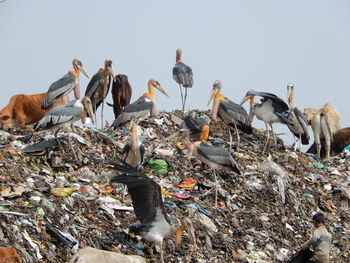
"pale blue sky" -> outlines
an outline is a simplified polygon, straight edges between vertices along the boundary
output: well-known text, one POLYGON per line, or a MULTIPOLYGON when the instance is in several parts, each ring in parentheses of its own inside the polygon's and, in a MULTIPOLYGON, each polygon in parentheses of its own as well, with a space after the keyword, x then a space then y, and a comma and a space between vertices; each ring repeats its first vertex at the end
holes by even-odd
MULTIPOLYGON (((319 107, 328 102, 337 107, 343 118, 343 126, 350 126, 349 108, 350 58, 350 1, 346 0, 262 0, 192 1, 186 0, 168 1, 164 0, 152 1, 86 1, 8 0, 0 5, 0 57, 1 87, 0 107, 5 106, 12 95, 22 93, 29 94, 47 91, 49 85, 72 68, 71 61, 76 57, 82 61, 91 77, 102 66, 105 58, 112 59, 116 73, 128 74, 133 90, 132 102, 147 90, 147 80, 154 77, 166 88, 171 98, 157 94, 158 109, 172 110, 181 108, 179 89, 172 77, 172 71, 175 61, 175 52, 178 47, 183 48, 183 61, 192 67, 194 74, 194 88, 189 90, 188 105, 190 109, 208 109, 207 100, 214 80, 219 79, 223 82, 222 92, 233 101, 240 102, 247 90, 252 89, 274 93, 285 100, 287 83, 295 83, 295 103, 299 108, 310 107, 319 107)), ((107 108, 105 115, 107 120, 114 120, 112 108, 107 108)), ((83 75, 81 81, 83 94, 88 81, 83 75)), ((254 126, 263 127, 259 121, 254 121, 254 126)), ((288 131, 276 125, 277 131, 288 131)))

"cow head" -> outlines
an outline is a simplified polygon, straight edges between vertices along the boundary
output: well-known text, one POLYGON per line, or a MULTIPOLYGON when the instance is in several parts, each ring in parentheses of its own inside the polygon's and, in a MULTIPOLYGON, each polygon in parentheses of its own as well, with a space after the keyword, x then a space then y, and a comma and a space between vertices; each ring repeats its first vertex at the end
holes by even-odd
POLYGON ((13 128, 12 117, 10 115, 6 114, 0 113, 0 128, 13 128))

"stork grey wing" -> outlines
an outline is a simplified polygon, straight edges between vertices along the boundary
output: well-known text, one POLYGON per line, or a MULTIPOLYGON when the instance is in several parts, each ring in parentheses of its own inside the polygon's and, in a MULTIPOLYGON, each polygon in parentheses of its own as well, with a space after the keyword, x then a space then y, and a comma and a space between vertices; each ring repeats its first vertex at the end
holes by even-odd
POLYGON ((72 91, 73 88, 76 80, 76 76, 73 74, 67 74, 55 82, 51 84, 42 104, 42 109, 48 109, 54 102, 54 100, 63 95, 67 94, 72 91))
POLYGON ((138 220, 144 225, 150 224, 154 219, 156 215, 157 210, 160 209, 165 216, 163 203, 161 195, 161 187, 153 180, 135 169, 122 166, 116 164, 114 167, 117 170, 122 171, 121 175, 113 177, 110 182, 113 183, 122 183, 127 185, 129 193, 130 193, 135 213, 138 220))
POLYGON ((277 96, 273 94, 265 92, 250 91, 246 93, 248 96, 250 95, 263 97, 263 98, 272 100, 275 103, 274 108, 278 111, 276 112, 288 111, 289 109, 289 107, 285 101, 277 96))
POLYGON ((298 118, 302 120, 307 124, 308 122, 304 113, 300 111, 297 107, 294 107, 293 110, 295 114, 298 118))
POLYGON ((181 62, 178 63, 177 62, 173 69, 173 77, 176 82, 180 84, 184 87, 192 87, 193 85, 193 73, 191 67, 190 67, 185 64, 181 62))
POLYGON ((197 149, 198 153, 202 155, 209 160, 223 165, 227 165, 227 166, 231 164, 231 162, 229 159, 231 156, 229 152, 226 149, 219 147, 212 146, 208 145, 202 144, 199 146, 197 146, 197 149))
POLYGON ((303 130, 303 132, 301 136, 301 140, 303 145, 308 145, 309 143, 310 137, 308 131, 308 122, 305 115, 296 107, 293 108, 295 115, 297 118, 303 130))
POLYGON ((85 92, 85 96, 89 98, 92 98, 92 94, 93 95, 97 88, 100 84, 102 79, 102 72, 100 69, 92 78, 89 82, 85 92))
POLYGON ((56 107, 49 111, 35 126, 35 130, 51 128, 52 127, 72 121, 73 121, 79 118, 82 114, 83 110, 83 106, 80 101, 76 100, 74 100, 70 102, 70 103, 56 107))
POLYGON ((182 128, 186 128, 192 133, 199 133, 201 132, 201 128, 205 125, 208 125, 204 119, 197 119, 189 115, 186 115, 184 119, 182 124, 181 125, 182 128))
POLYGON ((122 159, 125 163, 127 156, 128 152, 129 152, 131 147, 129 142, 128 144, 127 142, 127 145, 126 143, 122 150, 122 159))

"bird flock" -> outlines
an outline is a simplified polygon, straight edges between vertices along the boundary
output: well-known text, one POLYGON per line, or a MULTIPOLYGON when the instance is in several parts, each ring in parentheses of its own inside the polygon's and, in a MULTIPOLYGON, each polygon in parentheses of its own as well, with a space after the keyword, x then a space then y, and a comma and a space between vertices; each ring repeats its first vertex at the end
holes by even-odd
MULTIPOLYGON (((35 131, 54 129, 57 142, 62 146, 57 137, 59 130, 64 127, 69 129, 72 123, 80 119, 84 124, 88 117, 92 123, 96 123, 96 111, 102 104, 101 119, 103 128, 103 106, 111 86, 113 97, 113 103, 115 118, 111 126, 116 130, 129 125, 130 139, 122 151, 122 158, 118 163, 104 160, 114 168, 119 173, 110 182, 125 184, 131 197, 136 216, 140 223, 130 226, 130 231, 141 236, 146 240, 151 241, 160 248, 160 261, 164 262, 162 246, 165 238, 175 234, 177 239, 176 244, 180 243, 182 232, 191 224, 189 219, 179 220, 165 212, 160 185, 143 173, 142 166, 146 150, 138 138, 138 124, 150 116, 155 117, 157 113, 156 104, 156 89, 168 98, 168 94, 158 81, 152 78, 148 82, 148 91, 131 104, 130 101, 132 90, 126 75, 116 75, 111 60, 106 59, 103 67, 98 70, 88 83, 84 96, 80 101, 80 72, 89 78, 85 68, 80 60, 74 59, 72 63, 74 68, 58 80, 52 83, 42 101, 41 108, 46 110, 53 106, 56 100, 66 97, 73 91, 75 100, 59 106, 51 108, 45 116, 34 125, 35 131)), ((192 156, 209 167, 213 173, 216 182, 215 189, 215 207, 217 202, 217 187, 216 170, 229 170, 240 175, 240 169, 230 152, 233 150, 211 145, 207 142, 210 134, 210 123, 222 121, 222 125, 227 128, 231 139, 231 128, 236 136, 235 145, 235 151, 240 151, 240 133, 251 135, 254 131, 252 124, 254 116, 265 123, 267 134, 262 153, 267 151, 270 138, 269 126, 271 128, 273 140, 276 145, 277 139, 273 129, 273 124, 278 123, 287 126, 293 135, 295 142, 295 150, 300 149, 302 144, 309 144, 310 138, 307 126, 312 125, 317 149, 317 155, 320 159, 320 138, 324 137, 326 141, 327 158, 329 155, 330 144, 335 133, 340 127, 340 115, 332 105, 327 104, 318 110, 310 108, 305 109, 305 114, 294 105, 293 98, 294 84, 287 84, 287 102, 272 93, 249 90, 239 104, 232 101, 221 93, 222 85, 221 80, 215 80, 210 94, 208 104, 212 103, 211 116, 186 114, 177 132, 169 137, 169 139, 177 138, 178 142, 177 146, 182 151, 187 150, 187 160, 192 168, 192 156), (249 113, 242 105, 249 100, 249 113), (255 97, 261 97, 260 102, 255 102, 255 97)), ((184 112, 188 93, 187 89, 193 87, 193 73, 191 67, 182 62, 182 49, 177 49, 176 54, 176 63, 173 69, 173 79, 179 84, 183 112, 184 112)), ((69 144, 77 160, 71 141, 69 144)), ((194 242, 195 238, 190 236, 194 242)))

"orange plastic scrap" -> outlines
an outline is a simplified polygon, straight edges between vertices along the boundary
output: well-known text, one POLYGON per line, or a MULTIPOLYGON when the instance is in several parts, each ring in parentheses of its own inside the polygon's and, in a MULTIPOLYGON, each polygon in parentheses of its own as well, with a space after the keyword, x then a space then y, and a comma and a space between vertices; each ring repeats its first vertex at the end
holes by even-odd
POLYGON ((22 263, 22 261, 18 254, 17 253, 15 248, 0 247, 0 262, 9 262, 18 263, 22 263))
POLYGON ((188 178, 184 181, 185 182, 179 185, 177 185, 178 187, 190 190, 192 190, 197 183, 196 179, 195 181, 192 177, 188 178))
POLYGON ((227 208, 225 203, 223 202, 217 202, 218 207, 225 209, 227 208))

